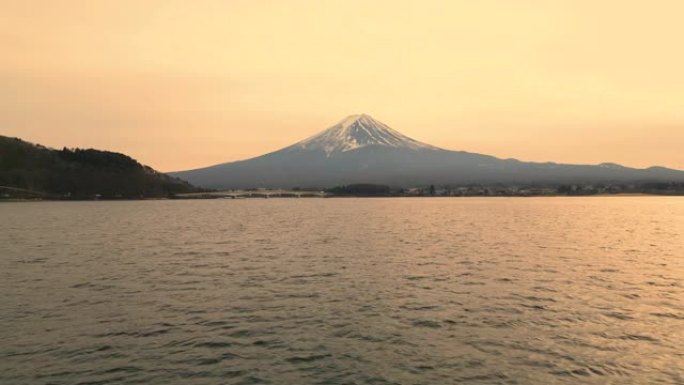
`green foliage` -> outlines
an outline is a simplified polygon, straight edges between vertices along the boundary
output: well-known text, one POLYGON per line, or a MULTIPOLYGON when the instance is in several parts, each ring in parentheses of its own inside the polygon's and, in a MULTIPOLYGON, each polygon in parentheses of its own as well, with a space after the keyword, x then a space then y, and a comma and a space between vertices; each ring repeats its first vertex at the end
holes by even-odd
POLYGON ((183 181, 155 171, 122 154, 91 149, 69 149, 55 150, 25 142, 19 139, 0 136, 0 186, 5 187, 0 192, 0 196, 5 195, 17 196, 19 189, 25 191, 24 196, 39 196, 53 198, 89 199, 96 197, 108 199, 124 198, 165 197, 173 194, 198 191, 198 189, 183 181))
POLYGON ((70 162, 77 163, 86 167, 90 167, 104 170, 123 171, 130 171, 143 169, 142 165, 133 159, 125 155, 117 153, 105 151, 100 151, 92 149, 69 149, 65 148, 58 152, 58 156, 65 161, 70 162))
POLYGON ((390 187, 386 185, 370 184, 351 184, 344 186, 339 186, 326 190, 326 192, 336 195, 366 196, 386 196, 390 195, 390 187))

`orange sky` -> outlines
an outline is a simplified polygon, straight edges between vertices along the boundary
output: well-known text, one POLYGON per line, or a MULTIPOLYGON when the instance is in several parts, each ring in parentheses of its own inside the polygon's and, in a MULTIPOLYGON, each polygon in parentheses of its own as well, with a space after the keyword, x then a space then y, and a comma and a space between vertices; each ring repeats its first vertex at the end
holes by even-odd
POLYGON ((641 167, 657 164, 684 169, 684 103, 683 1, 578 0, 386 1, 255 0, 189 1, 120 0, 0 1, 0 133, 56 147, 92 147, 124 152, 162 171, 186 169, 250 157, 283 147, 313 134, 354 113, 365 112, 409 136, 440 147, 529 160, 586 163, 609 161, 641 167))

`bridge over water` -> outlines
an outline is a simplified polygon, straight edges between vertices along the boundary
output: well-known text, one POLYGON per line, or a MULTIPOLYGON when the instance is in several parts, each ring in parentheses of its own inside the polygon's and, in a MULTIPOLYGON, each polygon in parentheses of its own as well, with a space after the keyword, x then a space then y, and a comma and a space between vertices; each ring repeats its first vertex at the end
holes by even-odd
POLYGON ((228 198, 233 199, 252 198, 322 198, 326 196, 326 193, 322 191, 310 191, 279 189, 258 189, 256 190, 233 190, 178 194, 176 196, 179 198, 193 199, 228 198))
POLYGON ((18 194, 26 196, 35 197, 47 197, 50 195, 46 193, 41 191, 39 191, 26 189, 8 186, 0 186, 0 196, 5 195, 14 195, 18 194))

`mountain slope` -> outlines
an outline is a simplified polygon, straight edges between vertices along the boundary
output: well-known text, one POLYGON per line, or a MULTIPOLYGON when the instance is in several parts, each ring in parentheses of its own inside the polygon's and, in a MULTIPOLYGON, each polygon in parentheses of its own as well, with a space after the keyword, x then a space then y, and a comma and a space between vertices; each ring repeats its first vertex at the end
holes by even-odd
POLYGON ((90 149, 72 149, 55 150, 23 141, 19 139, 0 136, 0 195, 58 198, 91 198, 97 196, 104 198, 122 198, 163 197, 178 193, 194 192, 198 189, 184 181, 158 172, 125 155, 117 153, 90 149))
POLYGON ((330 128, 320 133, 284 149, 292 151, 297 150, 307 150, 311 151, 320 150, 324 151, 328 157, 374 145, 396 148, 402 148, 415 150, 426 149, 438 150, 437 148, 417 141, 406 136, 365 114, 349 116, 330 128))
POLYGON ((443 184, 456 185, 474 183, 568 183, 646 181, 684 181, 684 172, 658 167, 646 169, 634 169, 613 164, 587 165, 523 162, 511 159, 505 160, 486 155, 446 150, 411 139, 366 114, 349 116, 321 133, 277 151, 250 159, 171 174, 202 186, 220 188, 279 187, 329 187, 337 185, 355 183, 379 183, 397 186, 409 186, 431 184, 443 184))

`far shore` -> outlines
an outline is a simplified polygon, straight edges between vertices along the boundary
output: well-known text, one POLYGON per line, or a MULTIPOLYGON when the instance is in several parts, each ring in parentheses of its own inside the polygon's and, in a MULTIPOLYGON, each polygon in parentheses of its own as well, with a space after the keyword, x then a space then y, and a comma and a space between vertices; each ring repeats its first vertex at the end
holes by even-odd
POLYGON ((157 197, 135 198, 86 198, 78 199, 72 198, 68 199, 48 198, 12 198, 0 199, 0 203, 35 202, 92 202, 103 201, 107 202, 126 201, 165 201, 188 200, 238 200, 247 199, 251 200, 270 199, 327 199, 334 198, 338 199, 361 198, 369 198, 373 199, 386 198, 411 198, 415 199, 426 198, 453 198, 457 199, 464 198, 564 198, 584 198, 597 197, 601 198, 610 197, 683 197, 684 194, 660 194, 638 193, 619 193, 611 194, 605 193, 603 194, 581 195, 564 195, 560 194, 550 195, 515 195, 507 196, 497 195, 489 196, 491 195, 445 196, 433 196, 425 195, 421 196, 403 195, 344 195, 310 196, 295 197, 289 196, 274 196, 266 197, 262 196, 244 197, 233 198, 229 197, 208 196, 202 197, 157 197))

